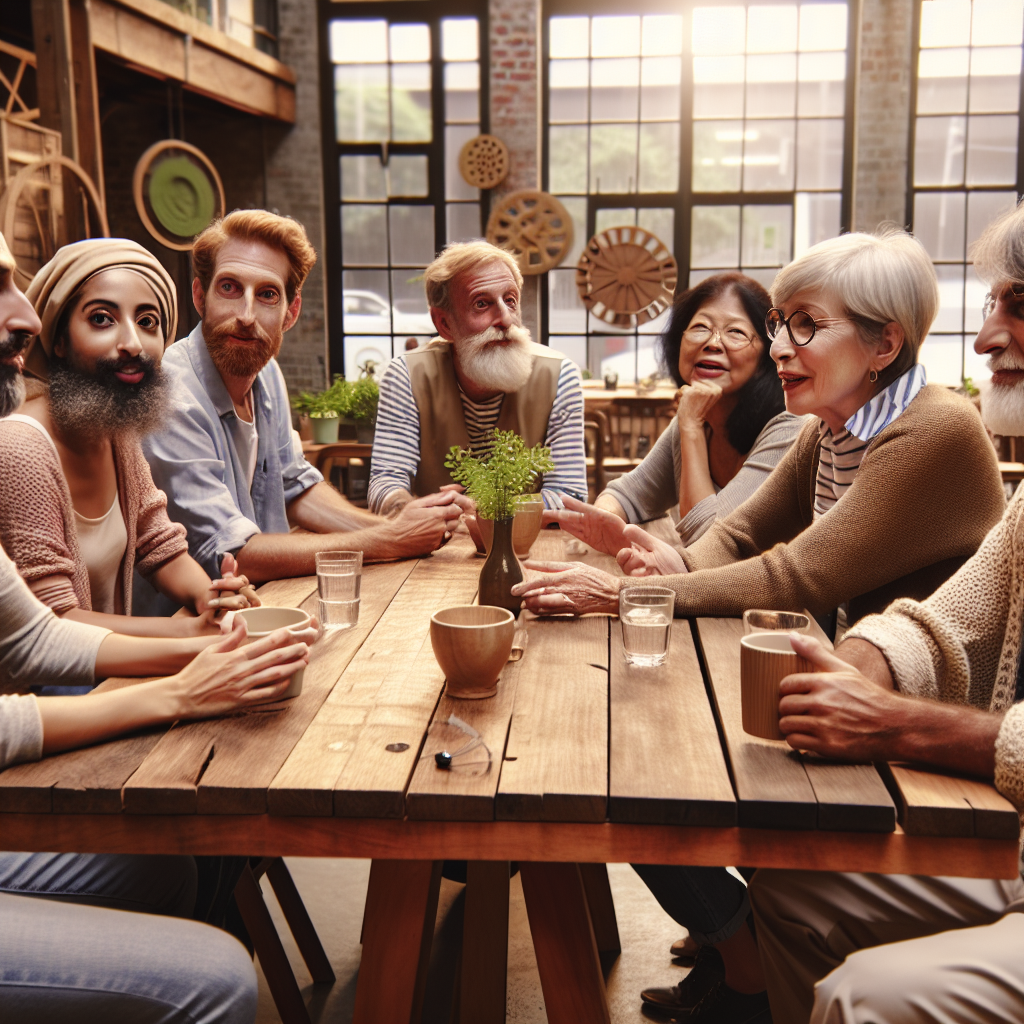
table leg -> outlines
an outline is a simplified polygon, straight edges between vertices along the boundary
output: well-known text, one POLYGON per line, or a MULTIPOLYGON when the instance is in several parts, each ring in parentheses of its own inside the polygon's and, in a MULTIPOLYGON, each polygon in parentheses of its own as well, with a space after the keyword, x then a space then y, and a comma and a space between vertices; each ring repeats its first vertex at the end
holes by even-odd
POLYGON ((416 1024, 421 1014, 438 901, 442 862, 373 860, 371 868, 363 925, 363 948, 356 990, 353 1024, 378 1024, 384 1020, 392 1024, 416 1024))
POLYGON ((509 861, 490 862, 470 861, 467 866, 467 883, 465 897, 458 1020, 467 1024, 504 1024, 506 1008, 509 900, 509 861))
POLYGON ((549 1024, 610 1024, 610 1014, 601 966, 580 869, 576 863, 521 862, 521 873, 528 914, 549 1024))
POLYGON ((606 865, 602 863, 580 863, 579 867, 586 896, 598 950, 602 957, 609 957, 612 962, 622 952, 614 904, 606 865))
POLYGON ((296 943, 314 982, 319 984, 334 983, 336 977, 321 942, 283 858, 274 858, 267 868, 267 875, 296 943))

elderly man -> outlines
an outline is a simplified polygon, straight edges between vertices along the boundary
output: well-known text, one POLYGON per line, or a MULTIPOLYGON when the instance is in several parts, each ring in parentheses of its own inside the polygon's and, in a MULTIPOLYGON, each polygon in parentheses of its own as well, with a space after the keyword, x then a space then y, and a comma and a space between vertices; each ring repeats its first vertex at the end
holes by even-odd
POLYGON ((383 377, 368 498, 371 509, 390 516, 409 504, 415 495, 430 495, 454 483, 443 462, 453 444, 479 452, 489 452, 493 429, 514 430, 531 446, 542 442, 551 449, 555 470, 543 478, 542 489, 547 507, 560 507, 559 493, 585 500, 587 491, 583 429, 583 405, 580 374, 574 363, 548 348, 533 343, 521 320, 520 295, 523 280, 516 261, 506 252, 482 241, 450 244, 424 272, 430 314, 439 335, 428 346, 393 359, 383 377))
MULTIPOLYGON (((781 726, 794 748, 857 760, 913 761, 989 779, 1024 814, 1024 662, 1021 657, 1024 607, 1024 488, 972 558, 925 602, 898 600, 881 615, 866 617, 849 632, 834 656, 806 637, 793 643, 820 671, 791 676, 782 683, 781 726)), ((759 870, 749 888, 774 1021, 857 1024, 947 1021, 963 1024, 1024 1019, 1024 886, 1020 878, 1009 881, 759 870)), ((992 285, 986 319, 975 343, 976 352, 989 354, 993 378, 982 407, 991 427, 1014 434, 1024 433, 1024 206, 988 227, 972 253, 977 272, 992 285)))
POLYGON ((167 493, 170 517, 186 527, 189 551, 201 565, 215 568, 226 553, 236 556, 239 571, 254 582, 313 573, 316 551, 342 548, 362 550, 367 560, 424 555, 441 545, 460 513, 449 494, 411 504, 396 521, 386 521, 349 503, 304 458, 292 427, 288 393, 276 360, 286 332, 296 323, 301 309, 301 288, 317 256, 298 222, 263 210, 237 210, 200 233, 193 248, 193 300, 203 322, 187 338, 171 346, 163 360, 171 397, 169 416, 143 443, 155 482, 167 493))

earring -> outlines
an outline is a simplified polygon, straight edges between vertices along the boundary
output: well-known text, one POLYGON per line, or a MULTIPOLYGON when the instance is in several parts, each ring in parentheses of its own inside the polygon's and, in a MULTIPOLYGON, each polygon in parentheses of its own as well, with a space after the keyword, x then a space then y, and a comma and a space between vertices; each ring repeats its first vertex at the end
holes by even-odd
POLYGON ((873 383, 877 382, 878 378, 878 372, 872 369, 869 373, 869 381, 873 383))

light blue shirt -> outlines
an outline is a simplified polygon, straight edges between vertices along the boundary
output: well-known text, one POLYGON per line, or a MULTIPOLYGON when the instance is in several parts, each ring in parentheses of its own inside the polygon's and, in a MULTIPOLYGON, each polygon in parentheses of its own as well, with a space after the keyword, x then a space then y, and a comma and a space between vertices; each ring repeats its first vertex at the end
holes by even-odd
MULTIPOLYGON (((290 404, 285 381, 276 360, 271 360, 258 375, 251 391, 258 439, 255 473, 250 488, 242 427, 230 396, 206 346, 200 325, 186 338, 174 343, 165 353, 162 364, 169 383, 169 412, 159 429, 145 438, 142 445, 156 485, 167 494, 169 517, 186 528, 190 554, 213 579, 218 578, 224 553, 236 554, 252 536, 260 532, 285 533, 290 529, 286 508, 291 501, 324 478, 303 456, 298 438, 292 428, 290 404)), ((147 599, 148 610, 136 609, 136 614, 159 614, 169 609, 155 606, 147 599)))

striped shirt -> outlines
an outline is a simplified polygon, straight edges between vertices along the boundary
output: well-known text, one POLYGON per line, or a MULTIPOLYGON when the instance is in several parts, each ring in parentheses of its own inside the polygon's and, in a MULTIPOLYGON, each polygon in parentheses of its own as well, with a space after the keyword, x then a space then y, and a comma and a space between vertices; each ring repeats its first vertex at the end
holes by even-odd
MULTIPOLYGON (((398 356, 390 362, 380 382, 380 397, 368 494, 369 509, 378 512, 392 491, 399 489, 411 492, 420 461, 420 424, 409 372, 404 356, 398 356)), ((580 370, 570 359, 563 359, 544 443, 550 450, 555 469, 544 476, 542 494, 546 508, 561 508, 560 494, 568 494, 581 500, 587 500, 587 486, 583 424, 584 410, 580 370)), ((473 403, 462 393, 463 406, 471 447, 476 451, 497 422, 504 395, 481 403, 473 403)))
POLYGON ((493 432, 499 419, 505 395, 502 393, 481 402, 474 402, 459 386, 459 391, 463 409, 465 422, 472 452, 479 457, 488 457, 493 449, 493 432))
POLYGON ((832 508, 850 488, 859 472, 865 452, 871 440, 903 413, 926 383, 925 369, 921 364, 916 364, 866 403, 845 423, 843 429, 835 436, 823 420, 819 425, 819 458, 815 490, 814 518, 818 519, 832 508))

